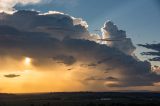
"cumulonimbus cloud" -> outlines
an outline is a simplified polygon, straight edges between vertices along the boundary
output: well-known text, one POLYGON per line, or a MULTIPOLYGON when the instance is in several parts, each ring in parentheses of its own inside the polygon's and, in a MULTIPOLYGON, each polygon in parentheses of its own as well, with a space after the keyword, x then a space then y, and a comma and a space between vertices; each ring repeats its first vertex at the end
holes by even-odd
POLYGON ((117 48, 123 52, 129 55, 134 55, 134 52, 136 48, 135 47, 132 42, 130 38, 127 38, 126 31, 122 30, 119 30, 117 26, 111 21, 109 21, 105 22, 105 23, 101 30, 102 30, 103 39, 109 38, 108 39, 114 40, 115 41, 111 41, 107 42, 107 44, 108 46, 117 48))
MULTIPOLYGON (((95 83, 101 82, 102 86, 116 87, 141 86, 153 86, 155 82, 160 82, 160 77, 155 73, 151 71, 151 65, 149 62, 136 60, 132 55, 127 55, 132 53, 134 49, 135 49, 130 40, 126 38, 126 36, 123 31, 118 30, 115 25, 111 23, 110 28, 115 30, 110 30, 105 28, 103 29, 111 33, 110 35, 115 36, 115 38, 124 38, 128 41, 118 43, 122 47, 124 47, 124 49, 120 49, 119 46, 109 46, 105 44, 100 44, 95 41, 98 40, 93 38, 86 27, 81 24, 81 20, 78 21, 79 24, 74 24, 74 20, 71 16, 64 14, 57 13, 51 14, 40 14, 35 11, 19 11, 13 14, 8 14, 0 13, 0 56, 5 57, 9 56, 15 58, 13 59, 18 59, 24 56, 26 57, 30 57, 34 60, 32 64, 36 66, 34 67, 39 67, 43 65, 49 64, 47 60, 51 58, 53 62, 60 61, 69 66, 71 66, 75 63, 81 67, 81 64, 88 64, 82 68, 98 71, 96 72, 104 73, 105 77, 101 78, 103 76, 98 76, 98 78, 94 78, 95 83), (129 47, 125 48, 125 45, 129 43, 129 47), (112 83, 109 82, 112 81, 112 83)), ((87 82, 84 77, 82 83, 87 82)), ((88 78, 94 75, 89 74, 88 78)))

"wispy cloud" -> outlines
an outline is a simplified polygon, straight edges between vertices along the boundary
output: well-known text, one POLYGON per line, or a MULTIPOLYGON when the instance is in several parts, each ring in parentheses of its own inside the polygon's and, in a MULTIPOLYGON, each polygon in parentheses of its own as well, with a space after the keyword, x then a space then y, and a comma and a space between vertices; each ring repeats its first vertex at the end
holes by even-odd
POLYGON ((151 61, 160 61, 160 43, 156 44, 138 44, 138 46, 144 47, 148 49, 155 50, 151 52, 144 52, 140 54, 144 55, 148 55, 153 56, 155 57, 148 59, 151 61))

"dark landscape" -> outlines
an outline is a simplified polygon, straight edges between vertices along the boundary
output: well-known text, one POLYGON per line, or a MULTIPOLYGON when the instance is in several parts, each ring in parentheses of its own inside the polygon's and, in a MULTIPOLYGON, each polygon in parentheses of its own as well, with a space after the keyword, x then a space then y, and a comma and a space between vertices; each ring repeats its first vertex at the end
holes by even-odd
POLYGON ((53 93, 29 94, 0 94, 0 106, 159 106, 160 102, 160 93, 152 92, 128 92, 124 93, 120 92, 71 92, 69 93, 63 92, 59 93, 53 93))

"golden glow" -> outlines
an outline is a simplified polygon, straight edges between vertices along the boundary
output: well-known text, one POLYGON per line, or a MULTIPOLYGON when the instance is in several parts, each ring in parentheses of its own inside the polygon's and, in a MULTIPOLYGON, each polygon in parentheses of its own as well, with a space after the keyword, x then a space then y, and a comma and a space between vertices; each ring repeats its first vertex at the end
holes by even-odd
POLYGON ((62 91, 60 92, 67 91, 81 91, 85 89, 83 84, 81 84, 81 80, 84 78, 79 74, 81 69, 79 69, 78 65, 73 66, 73 69, 68 71, 68 67, 69 69, 70 67, 52 62, 53 61, 46 63, 48 64, 43 66, 41 65, 36 65, 32 64, 32 61, 35 59, 28 57, 24 57, 20 59, 13 59, 9 58, 9 63, 8 61, 7 66, 2 69, 0 67, 1 72, 0 73, 0 84, 4 86, 0 86, 0 92, 13 93, 24 93, 39 92, 43 92, 62 91), (12 74, 21 75, 20 76, 12 78, 3 77, 5 76, 3 75, 12 74), (17 67, 11 67, 12 64, 17 67))
POLYGON ((27 66, 30 65, 31 65, 31 58, 27 57, 26 57, 24 62, 26 66, 27 64, 27 66))
POLYGON ((106 80, 105 85, 109 86, 118 85, 120 83, 113 81, 107 81, 106 80))
MULTIPOLYGON (((85 79, 91 76, 100 76, 105 79, 106 73, 105 75, 103 71, 97 71, 97 69, 95 68, 82 67, 79 65, 83 64, 81 62, 77 62, 77 63, 71 66, 68 66, 54 62, 52 59, 48 59, 44 61, 39 61, 39 64, 35 64, 36 62, 37 61, 33 58, 29 57, 21 57, 17 59, 9 57, 5 58, 1 58, 0 65, 0 84, 3 86, 0 86, 0 92, 11 93, 22 93, 43 92, 55 92, 76 91, 107 91, 129 89, 130 88, 125 87, 127 88, 118 88, 113 86, 119 85, 119 82, 113 81, 86 81, 85 79), (9 74, 15 74, 20 76, 13 78, 8 78, 3 76, 9 74), (72 69, 70 70, 67 69, 72 69)), ((154 83, 158 90, 160 83, 154 83)), ((117 75, 119 74, 113 74, 112 75, 117 77, 115 78, 119 78, 122 77, 117 75)), ((141 89, 139 88, 131 88, 130 89, 141 89)), ((148 87, 147 87, 144 89, 152 89, 148 87)))

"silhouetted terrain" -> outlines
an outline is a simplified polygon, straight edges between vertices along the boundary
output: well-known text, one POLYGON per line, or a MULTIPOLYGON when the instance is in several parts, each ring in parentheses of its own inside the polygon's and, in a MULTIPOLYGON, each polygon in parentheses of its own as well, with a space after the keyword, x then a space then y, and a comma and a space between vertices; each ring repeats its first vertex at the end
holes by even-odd
POLYGON ((63 92, 65 93, 50 93, 32 94, 0 94, 0 106, 159 106, 160 104, 160 93, 138 92, 134 92, 130 93, 130 92, 125 93, 115 92, 77 92, 67 93, 63 92))

